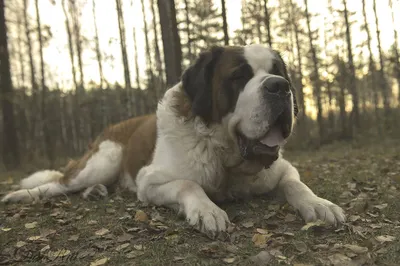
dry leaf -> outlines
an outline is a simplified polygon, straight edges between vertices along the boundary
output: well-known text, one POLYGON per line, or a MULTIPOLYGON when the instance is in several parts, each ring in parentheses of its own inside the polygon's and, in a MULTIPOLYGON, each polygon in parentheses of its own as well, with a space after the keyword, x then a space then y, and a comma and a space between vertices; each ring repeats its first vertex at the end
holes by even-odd
POLYGON ((57 232, 55 231, 57 230, 49 229, 45 229, 47 230, 43 230, 41 233, 41 237, 45 237, 44 238, 57 232))
POLYGON ((39 236, 32 236, 28 238, 28 240, 33 241, 39 240, 43 237, 39 236))
POLYGON ((62 250, 53 251, 49 251, 47 255, 49 257, 55 258, 64 257, 70 254, 71 253, 70 250, 64 249, 60 249, 62 250))
POLYGON ((89 220, 88 223, 88 225, 94 225, 98 223, 97 221, 93 220, 89 220))
POLYGON ((49 250, 51 248, 49 247, 51 246, 47 245, 41 249, 40 252, 41 253, 43 253, 49 250))
POLYGON ((250 221, 249 221, 242 223, 242 226, 245 228, 250 228, 254 226, 254 222, 250 221))
POLYGON ((250 260, 256 264, 257 265, 269 265, 269 263, 273 258, 273 257, 269 252, 265 251, 261 251, 261 252, 254 256, 250 257, 250 260))
POLYGON ((378 236, 375 238, 378 242, 382 243, 395 241, 393 240, 397 239, 393 236, 387 235, 381 235, 383 236, 378 236))
POLYGON ((383 203, 385 204, 375 205, 373 207, 379 210, 385 209, 388 205, 387 203, 383 203))
POLYGON ((120 251, 126 248, 131 244, 129 243, 124 243, 126 244, 122 244, 116 247, 116 250, 119 251, 120 251))
POLYGON ((296 215, 290 214, 290 213, 286 215, 284 220, 286 221, 284 222, 292 222, 297 220, 297 219, 296 215))
POLYGON ((256 247, 262 247, 264 246, 271 235, 272 234, 266 234, 268 235, 262 234, 257 234, 259 233, 253 235, 255 236, 252 237, 252 241, 256 247))
POLYGON ((107 263, 109 259, 108 257, 104 257, 106 258, 99 259, 94 261, 90 263, 90 266, 98 266, 103 265, 107 263))
POLYGON ((11 230, 13 228, 8 228, 4 227, 0 229, 3 230, 1 231, 7 232, 11 230))
POLYGON ((355 253, 360 254, 368 252, 368 248, 366 247, 357 246, 357 245, 346 244, 343 246, 349 249, 355 253))
POLYGON ((320 227, 326 224, 325 223, 325 222, 321 220, 315 220, 317 221, 308 223, 301 228, 302 231, 305 231, 310 229, 311 228, 316 227, 320 227))
POLYGON ((268 234, 268 231, 266 229, 258 228, 257 227, 256 231, 261 234, 268 234))
POLYGON ((144 252, 143 251, 139 251, 135 250, 133 251, 132 251, 126 254, 126 257, 129 259, 135 258, 140 256, 144 254, 144 252))
POLYGON ((108 229, 104 228, 100 229, 94 233, 96 234, 94 235, 101 236, 102 236, 110 232, 108 229))
POLYGON ((308 249, 308 248, 305 242, 299 241, 297 241, 293 243, 295 247, 300 253, 301 254, 306 253, 308 249))
POLYGON ((141 244, 139 245, 134 245, 134 248, 137 250, 143 250, 143 245, 141 244))
POLYGON ((351 215, 350 217, 349 215, 348 221, 350 222, 354 222, 360 219, 361 217, 358 215, 351 215))
POLYGON ((351 260, 350 258, 342 254, 338 253, 335 254, 328 257, 328 258, 333 265, 336 266, 342 266, 348 264, 351 260))
POLYGON ((149 219, 147 214, 143 211, 141 210, 137 210, 139 211, 136 211, 134 219, 136 221, 145 222, 149 220, 147 219, 149 219))
POLYGON ((123 235, 119 236, 118 235, 117 242, 125 242, 131 240, 133 237, 133 235, 125 233, 123 235))
POLYGON ((68 240, 71 241, 77 241, 79 239, 79 235, 73 235, 71 236, 70 236, 68 240))
POLYGON ((235 258, 224 258, 223 261, 228 264, 230 264, 234 262, 235 262, 235 258))
POLYGON ((25 246, 27 243, 23 241, 18 241, 15 246, 15 247, 19 248, 25 246))
POLYGON ((30 229, 36 228, 36 227, 38 223, 36 221, 31 223, 26 223, 25 226, 25 228, 30 229))

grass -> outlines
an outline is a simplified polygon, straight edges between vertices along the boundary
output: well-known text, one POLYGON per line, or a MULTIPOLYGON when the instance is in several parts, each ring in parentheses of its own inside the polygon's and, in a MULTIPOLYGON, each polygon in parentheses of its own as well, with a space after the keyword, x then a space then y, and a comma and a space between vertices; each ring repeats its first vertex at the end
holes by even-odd
MULTIPOLYGON (((266 197, 221 205, 235 225, 223 236, 218 239, 210 239, 188 226, 184 220, 167 208, 148 206, 136 201, 131 194, 113 194, 105 199, 83 201, 78 195, 56 198, 33 205, 3 205, 0 210, 0 265, 101 265, 105 263, 109 265, 294 265, 398 265, 400 260, 400 150, 395 140, 380 140, 380 144, 336 143, 311 152, 287 151, 285 155, 298 169, 305 183, 311 187, 317 195, 333 201, 345 209, 349 219, 340 229, 316 225, 307 230, 301 230, 304 223, 291 207, 286 204, 274 201, 266 197)), ((23 171, 3 174, 1 193, 5 193, 24 175, 23 171)))

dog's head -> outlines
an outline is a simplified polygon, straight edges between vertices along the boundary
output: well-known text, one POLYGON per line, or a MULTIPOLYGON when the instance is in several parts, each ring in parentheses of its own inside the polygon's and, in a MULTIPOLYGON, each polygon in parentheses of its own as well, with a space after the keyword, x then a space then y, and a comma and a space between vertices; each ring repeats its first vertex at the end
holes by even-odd
POLYGON ((202 117, 206 123, 221 123, 226 126, 232 137, 236 140, 243 158, 247 160, 262 160, 267 167, 278 157, 279 150, 285 143, 292 131, 297 111, 295 93, 284 62, 279 53, 267 47, 260 45, 250 45, 243 47, 214 47, 200 55, 196 62, 185 71, 182 77, 182 85, 190 100, 193 115, 202 117))

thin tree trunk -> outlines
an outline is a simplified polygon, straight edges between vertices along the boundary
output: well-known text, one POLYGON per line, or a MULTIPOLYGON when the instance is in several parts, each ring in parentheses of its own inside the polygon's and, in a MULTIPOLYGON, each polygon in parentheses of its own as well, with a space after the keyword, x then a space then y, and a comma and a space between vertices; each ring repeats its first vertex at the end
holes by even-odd
POLYGON ((25 71, 24 54, 22 50, 23 44, 22 36, 21 35, 23 31, 22 29, 22 25, 21 16, 18 15, 17 18, 17 26, 18 30, 17 35, 18 55, 18 58, 20 70, 20 75, 21 79, 22 87, 25 88, 25 71))
POLYGON ((93 18, 95 33, 95 46, 96 56, 98 64, 100 81, 100 88, 104 89, 104 76, 102 62, 102 56, 100 48, 98 31, 96 15, 96 11, 95 0, 92 0, 92 10, 93 18))
MULTIPOLYGON (((354 63, 352 47, 351 40, 351 31, 348 16, 347 4, 346 0, 343 0, 344 10, 344 14, 346 30, 347 54, 348 52, 348 65, 350 72, 350 80, 348 88, 351 93, 352 97, 352 103, 353 105, 351 113, 351 124, 358 128, 360 127, 359 114, 359 98, 357 88, 356 73, 354 63)), ((354 132, 349 132, 352 134, 354 132)))
MULTIPOLYGON (((65 23, 68 40, 68 44, 69 54, 71 62, 71 71, 73 79, 74 86, 75 88, 75 92, 77 93, 79 89, 78 88, 77 78, 76 76, 75 63, 74 56, 75 58, 74 52, 72 36, 71 29, 68 12, 67 11, 65 5, 65 0, 62 0, 62 6, 65 17, 65 23)), ((28 0, 24 0, 26 1, 28 0)))
POLYGON ((5 167, 9 170, 17 168, 20 163, 20 158, 17 133, 14 116, 14 108, 13 104, 14 100, 14 95, 11 78, 7 34, 7 28, 4 9, 5 10, 4 0, 0 0, 0 76, 0 101, 2 109, 3 119, 3 138, 2 142, 3 150, 3 160, 5 167))
POLYGON ((136 101, 136 113, 139 115, 143 114, 147 112, 147 106, 142 96, 141 90, 140 77, 139 69, 138 54, 137 42, 136 35, 136 30, 134 26, 133 28, 133 32, 134 60, 135 72, 136 82, 137 92, 135 95, 136 101))
POLYGON ((225 0, 221 0, 222 12, 223 25, 224 39, 224 43, 227 47, 229 45, 229 41, 228 26, 227 22, 226 9, 225 0))
POLYGON ((389 91, 389 87, 386 80, 385 73, 385 69, 384 62, 381 45, 380 30, 379 26, 380 27, 377 13, 376 4, 376 0, 373 0, 373 8, 375 17, 376 27, 376 31, 378 46, 377 44, 379 57, 380 70, 379 68, 380 80, 380 85, 382 90, 383 96, 383 101, 385 112, 385 116, 387 119, 390 112, 390 105, 389 96, 390 92, 389 91))
POLYGON ((192 48, 192 43, 190 26, 191 24, 189 16, 189 8, 188 1, 186 0, 184 0, 185 8, 185 14, 186 32, 188 40, 187 42, 188 54, 188 59, 190 63, 193 59, 192 48))
POLYGON ((392 0, 389 0, 389 5, 391 9, 392 22, 394 38, 393 48, 394 50, 394 68, 398 86, 398 105, 400 108, 400 59, 398 39, 398 32, 396 26, 393 5, 392 0))
POLYGON ((268 41, 267 39, 268 45, 272 47, 271 27, 270 24, 270 14, 267 6, 268 2, 268 0, 264 0, 264 20, 267 32, 268 41))
POLYGON ((322 138, 326 135, 324 135, 324 129, 322 113, 323 112, 322 108, 321 93, 321 82, 319 72, 319 65, 315 47, 313 41, 312 33, 310 25, 311 24, 310 20, 310 16, 308 10, 308 0, 304 0, 305 8, 305 12, 308 32, 308 36, 311 53, 313 66, 312 80, 314 87, 314 94, 316 98, 317 102, 317 119, 319 131, 319 137, 322 142, 322 138))
POLYGON ((369 54, 369 74, 371 81, 371 87, 373 92, 373 96, 375 111, 376 121, 380 120, 379 119, 378 104, 379 106, 378 97, 378 88, 376 78, 376 65, 373 56, 371 43, 372 43, 371 33, 370 33, 368 21, 367 22, 366 5, 365 0, 362 0, 362 9, 364 21, 364 25, 367 36, 367 46, 369 54))
POLYGON ((150 74, 150 79, 152 79, 153 75, 152 67, 153 65, 150 50, 150 43, 148 37, 148 28, 145 9, 144 0, 141 0, 142 11, 143 17, 144 30, 145 44, 145 50, 146 54, 147 66, 148 74, 150 74))
POLYGON ((44 139, 45 151, 50 164, 50 168, 53 168, 54 164, 54 157, 53 152, 52 141, 51 136, 49 130, 49 122, 47 119, 46 101, 47 93, 47 89, 46 85, 45 78, 43 51, 43 41, 41 27, 41 23, 38 0, 35 0, 36 17, 39 45, 40 64, 41 80, 42 93, 41 98, 41 117, 42 127, 44 139))
POLYGON ((80 96, 84 94, 84 74, 83 70, 82 53, 82 43, 80 31, 80 25, 79 16, 76 4, 76 0, 69 0, 69 9, 72 16, 72 21, 73 33, 75 38, 75 44, 77 55, 79 72, 80 76, 79 91, 80 96))
POLYGON ((161 28, 163 43, 164 59, 165 63, 166 75, 167 86, 171 86, 175 84, 179 81, 181 74, 181 61, 182 57, 180 40, 178 32, 175 8, 175 4, 174 0, 158 0, 157 2, 159 13, 161 28))
POLYGON ((154 6, 155 6, 154 0, 151 0, 151 9, 153 20, 154 43, 155 56, 157 75, 159 82, 159 84, 157 84, 158 89, 156 88, 155 88, 157 100, 162 94, 164 89, 163 70, 162 66, 161 55, 159 45, 159 38, 158 40, 159 35, 157 27, 157 23, 156 14, 154 6))
POLYGON ((126 93, 128 100, 128 115, 130 116, 132 115, 131 104, 131 98, 132 90, 131 92, 132 85, 131 87, 130 73, 128 59, 126 47, 125 26, 124 21, 122 5, 121 0, 116 0, 116 4, 118 21, 120 40, 121 51, 124 70, 125 85, 126 93))

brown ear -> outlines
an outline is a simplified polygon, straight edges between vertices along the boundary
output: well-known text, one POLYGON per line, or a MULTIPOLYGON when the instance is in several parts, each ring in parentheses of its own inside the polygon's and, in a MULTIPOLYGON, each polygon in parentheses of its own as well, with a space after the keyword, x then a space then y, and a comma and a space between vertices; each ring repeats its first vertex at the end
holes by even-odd
POLYGON ((201 53, 199 57, 194 64, 189 67, 182 75, 182 86, 191 101, 192 107, 192 112, 195 116, 199 116, 203 118, 205 122, 211 122, 212 118, 212 82, 215 65, 224 49, 223 47, 214 46, 208 51, 201 53))

